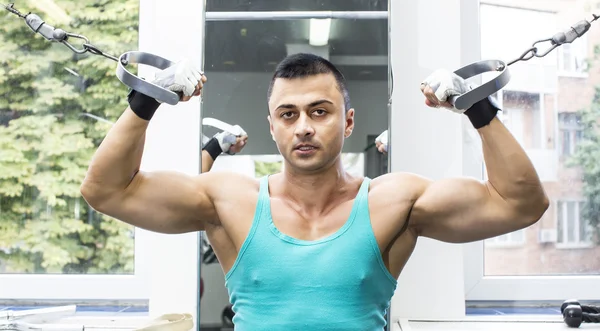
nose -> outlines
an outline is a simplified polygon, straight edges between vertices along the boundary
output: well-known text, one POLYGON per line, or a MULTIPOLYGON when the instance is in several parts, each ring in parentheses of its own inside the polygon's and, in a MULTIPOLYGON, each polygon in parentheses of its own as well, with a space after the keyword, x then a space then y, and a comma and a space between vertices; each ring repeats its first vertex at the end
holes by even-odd
POLYGON ((304 114, 302 114, 298 119, 296 122, 296 125, 294 133, 296 135, 300 138, 314 135, 314 129, 311 124, 310 122, 310 118, 304 114))

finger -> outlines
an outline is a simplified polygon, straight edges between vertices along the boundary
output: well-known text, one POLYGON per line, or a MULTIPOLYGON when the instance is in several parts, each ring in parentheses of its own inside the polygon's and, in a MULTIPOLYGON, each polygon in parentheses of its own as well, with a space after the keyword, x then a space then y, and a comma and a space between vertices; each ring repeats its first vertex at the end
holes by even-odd
POLYGON ((424 91, 424 94, 428 101, 434 106, 439 104, 439 101, 435 95, 433 90, 431 87, 427 86, 424 91))
POLYGON ((437 104, 433 103, 428 99, 427 100, 426 98, 425 103, 427 106, 437 108, 438 106, 437 104))
POLYGON ((450 102, 447 101, 445 102, 440 103, 441 108, 442 107, 449 108, 454 108, 454 104, 453 106, 450 102))
POLYGON ((201 79, 202 83, 206 83, 207 81, 207 77, 203 74, 202 73, 201 79))
POLYGON ((197 81, 201 81, 202 77, 202 75, 200 71, 196 70, 190 70, 190 76, 194 78, 197 81))
MULTIPOLYGON (((195 95, 196 93, 202 89, 202 84, 199 82, 194 78, 187 77, 186 83, 189 83, 192 88, 191 96, 195 95)), ((187 87, 187 84, 186 85, 187 87)))

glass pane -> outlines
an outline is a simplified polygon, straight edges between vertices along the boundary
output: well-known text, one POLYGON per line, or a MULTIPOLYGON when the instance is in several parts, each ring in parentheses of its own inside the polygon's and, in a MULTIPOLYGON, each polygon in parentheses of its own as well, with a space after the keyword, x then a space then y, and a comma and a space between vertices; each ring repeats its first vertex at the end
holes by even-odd
MULTIPOLYGON (((127 106, 126 98, 127 90, 114 76, 115 62, 89 53, 77 55, 60 43, 51 43, 32 31, 20 18, 1 9, 0 22, 2 29, 0 36, 1 71, 0 86, 0 194, 0 273, 17 274, 132 274, 134 270, 134 246, 133 227, 100 214, 91 209, 80 195, 79 188, 84 178, 91 156, 115 120, 127 106)), ((99 7, 92 1, 54 0, 51 5, 39 5, 34 1, 18 1, 14 7, 24 13, 32 12, 43 18, 47 24, 89 37, 92 43, 109 54, 118 54, 137 48, 138 36, 138 0, 130 0, 106 3, 99 7)), ((81 49, 81 41, 72 37, 69 42, 81 49)))
POLYGON ((565 239, 565 225, 564 211, 565 213, 564 207, 564 203, 559 201, 557 204, 556 216, 557 218, 557 242, 560 243, 564 243, 565 239))
POLYGON ((207 0, 206 5, 207 11, 230 11, 234 12, 253 11, 387 11, 388 4, 388 0, 304 0, 300 1, 284 0, 261 0, 257 1, 235 0, 207 0))
MULTIPOLYGON (((216 118, 232 125, 240 125, 248 135, 247 144, 235 155, 220 155, 208 171, 235 171, 257 178, 285 171, 285 167, 291 164, 286 162, 272 136, 267 117, 271 114, 267 99, 268 90, 277 64, 289 55, 300 53, 311 53, 327 59, 341 71, 345 79, 351 102, 351 107, 355 109, 355 126, 350 136, 344 140, 340 161, 348 173, 358 177, 376 177, 387 172, 387 154, 379 153, 374 140, 388 128, 388 19, 337 19, 316 21, 309 19, 286 20, 274 18, 270 20, 207 21, 206 26, 204 68, 208 81, 203 90, 202 118, 216 118), (321 33, 319 47, 310 37, 321 33)), ((201 299, 200 325, 202 329, 212 327, 231 327, 233 314, 228 293, 224 285, 224 274, 218 260, 205 260, 201 268, 203 291, 201 299)), ((275 10, 387 10, 387 1, 345 1, 263 1, 253 2, 207 1, 208 11, 275 10)), ((203 234, 205 240, 206 257, 211 255, 214 247, 218 254, 218 234, 208 231, 203 234)), ((204 124, 202 130, 206 141, 222 131, 204 124)))
MULTIPOLYGON (((503 90, 502 99, 503 107, 508 110, 510 120, 504 123, 520 142, 534 164, 551 201, 551 206, 538 222, 524 230, 522 245, 506 247, 484 243, 484 273, 489 276, 538 275, 565 275, 596 274, 600 272, 600 248, 596 241, 582 240, 586 237, 597 238, 598 224, 600 217, 600 190, 597 172, 600 145, 596 143, 600 137, 596 121, 600 118, 599 95, 593 88, 600 79, 600 72, 577 73, 576 80, 563 70, 574 70, 573 59, 590 57, 586 50, 590 50, 599 45, 597 28, 578 40, 580 46, 570 45, 555 50, 543 58, 535 58, 510 65, 511 81, 503 90), (592 220, 589 237, 580 225, 585 224, 584 220, 592 220), (580 202, 584 206, 579 213, 577 207, 580 202)), ((502 0, 480 5, 481 23, 482 58, 499 59, 507 62, 517 58, 536 41, 548 38, 583 19, 590 19, 594 10, 593 6, 565 0, 551 2, 530 0, 521 1, 517 7, 510 0, 502 0)))

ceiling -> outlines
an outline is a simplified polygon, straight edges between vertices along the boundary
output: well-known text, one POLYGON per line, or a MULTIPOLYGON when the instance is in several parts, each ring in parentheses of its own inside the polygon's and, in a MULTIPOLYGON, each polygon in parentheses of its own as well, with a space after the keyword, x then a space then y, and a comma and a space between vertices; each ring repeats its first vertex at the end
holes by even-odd
MULTIPOLYGON (((250 20, 234 21, 206 21, 205 50, 205 68, 212 71, 263 72, 272 72, 276 64, 287 55, 287 44, 308 44, 310 26, 308 18, 300 20, 270 20, 254 21, 250 20)), ((342 70, 348 79, 387 80, 388 30, 388 19, 366 20, 332 19, 328 48, 330 60, 342 70)), ((301 1, 277 0, 242 1, 237 0, 207 0, 207 11, 310 11, 321 10, 344 11, 387 11, 387 1, 373 0, 305 0, 301 1)))

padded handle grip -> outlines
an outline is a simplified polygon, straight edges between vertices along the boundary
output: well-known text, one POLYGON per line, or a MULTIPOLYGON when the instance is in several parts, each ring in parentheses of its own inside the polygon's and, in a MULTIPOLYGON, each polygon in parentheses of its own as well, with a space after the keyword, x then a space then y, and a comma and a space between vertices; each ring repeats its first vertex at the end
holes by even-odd
POLYGON ((156 55, 139 51, 130 51, 121 55, 119 59, 116 71, 116 75, 121 82, 132 89, 148 96, 152 97, 161 102, 164 102, 175 106, 180 100, 181 95, 152 83, 142 79, 128 71, 125 67, 130 64, 142 64, 151 66, 160 69, 165 69, 175 64, 175 63, 156 55))
POLYGON ((510 74, 508 68, 505 63, 499 60, 484 60, 467 65, 453 72, 464 79, 467 79, 486 72, 499 72, 498 76, 468 92, 461 95, 452 97, 451 102, 456 108, 465 110, 469 108, 479 101, 484 99, 492 95, 507 85, 510 80, 510 74))

